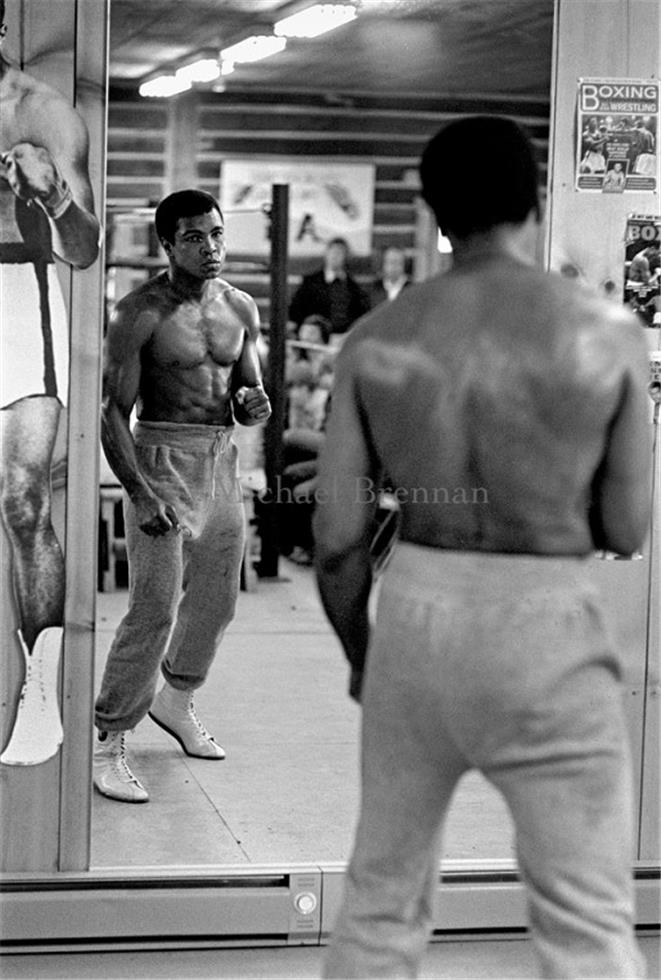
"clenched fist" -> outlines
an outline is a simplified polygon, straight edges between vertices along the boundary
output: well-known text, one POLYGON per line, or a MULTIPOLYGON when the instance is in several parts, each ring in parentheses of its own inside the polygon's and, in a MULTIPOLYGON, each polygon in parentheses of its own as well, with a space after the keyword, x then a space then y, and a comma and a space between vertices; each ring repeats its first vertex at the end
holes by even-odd
POLYGON ((51 216, 58 216, 71 201, 71 194, 65 182, 61 177, 49 152, 43 147, 24 142, 15 145, 12 149, 1 156, 2 172, 16 196, 26 201, 36 200, 40 202, 51 216))
POLYGON ((45 148, 26 143, 18 143, 9 151, 1 156, 5 176, 16 195, 24 200, 29 200, 36 197, 46 199, 57 187, 59 179, 55 165, 49 153, 45 148))

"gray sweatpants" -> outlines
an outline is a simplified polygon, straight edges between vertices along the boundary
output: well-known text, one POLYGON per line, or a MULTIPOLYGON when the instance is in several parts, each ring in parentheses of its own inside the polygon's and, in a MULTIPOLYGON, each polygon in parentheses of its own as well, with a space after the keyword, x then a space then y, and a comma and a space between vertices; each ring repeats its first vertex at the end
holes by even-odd
POLYGON ((138 528, 133 507, 125 494, 124 506, 130 587, 128 612, 120 624, 109 653, 96 706, 96 726, 101 730, 118 731, 132 728, 146 715, 153 699, 159 670, 175 689, 196 689, 204 683, 223 633, 234 616, 245 537, 244 511, 238 476, 237 448, 232 440, 232 427, 160 423, 138 423, 134 429, 137 457, 142 470, 155 492, 174 506, 185 531, 152 538, 138 528))
POLYGON ((325 978, 415 977, 427 942, 438 880, 438 859, 443 822, 459 778, 472 767, 480 770, 504 794, 516 827, 518 865, 527 890, 531 933, 543 977, 637 978, 645 975, 632 926, 633 803, 628 739, 623 716, 618 663, 605 634, 598 603, 588 580, 589 563, 583 560, 452 552, 399 544, 384 575, 366 673, 363 700, 361 813, 342 906, 325 963, 325 978))

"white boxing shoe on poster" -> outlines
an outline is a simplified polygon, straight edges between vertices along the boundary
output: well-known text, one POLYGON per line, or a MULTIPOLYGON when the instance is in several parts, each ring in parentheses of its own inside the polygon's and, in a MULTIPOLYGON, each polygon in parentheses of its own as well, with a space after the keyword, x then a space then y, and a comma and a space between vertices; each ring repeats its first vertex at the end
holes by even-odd
POLYGON ((57 752, 64 739, 58 699, 58 673, 63 633, 63 627, 47 627, 40 632, 30 653, 19 629, 18 635, 25 662, 25 675, 19 698, 13 727, 9 742, 0 756, 0 763, 11 766, 38 765, 51 759, 57 752))

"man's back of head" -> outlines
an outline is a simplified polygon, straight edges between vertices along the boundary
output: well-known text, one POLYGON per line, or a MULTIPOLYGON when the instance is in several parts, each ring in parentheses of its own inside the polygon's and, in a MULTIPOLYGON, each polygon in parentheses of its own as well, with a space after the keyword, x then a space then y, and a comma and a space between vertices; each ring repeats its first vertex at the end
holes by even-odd
POLYGON ((423 153, 420 166, 423 198, 432 209, 442 232, 463 239, 474 233, 484 232, 499 225, 524 223, 532 210, 539 220, 540 214, 538 170, 532 145, 524 131, 512 120, 496 116, 473 116, 454 121, 443 127, 428 143, 423 153))

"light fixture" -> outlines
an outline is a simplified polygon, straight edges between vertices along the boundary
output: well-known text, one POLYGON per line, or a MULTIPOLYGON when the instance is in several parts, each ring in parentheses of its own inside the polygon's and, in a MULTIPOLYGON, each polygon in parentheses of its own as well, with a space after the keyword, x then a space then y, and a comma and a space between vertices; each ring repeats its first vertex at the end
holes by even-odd
POLYGON ((317 3, 277 22, 274 26, 274 34, 251 36, 220 51, 220 58, 201 58, 176 70, 174 74, 159 76, 141 84, 139 88, 140 95, 146 97, 169 97, 188 90, 195 84, 211 83, 233 72, 236 64, 256 62, 284 50, 286 46, 288 37, 313 38, 351 21, 357 17, 357 9, 354 3, 317 3))
POLYGON ((204 58, 179 68, 175 73, 175 77, 191 83, 204 83, 213 81, 219 77, 221 70, 217 58, 204 58))
POLYGON ((438 229, 437 238, 437 251, 443 255, 448 254, 452 254, 453 248, 448 238, 438 229))
POLYGON ((177 78, 176 75, 162 75, 143 83, 139 87, 139 94, 144 97, 168 97, 178 94, 191 88, 191 81, 183 78, 177 78))
POLYGON ((352 4, 328 3, 318 3, 275 23, 274 28, 274 33, 279 36, 302 38, 313 38, 338 27, 356 18, 357 14, 356 7, 352 4))
POLYGON ((222 60, 234 63, 244 63, 255 62, 281 51, 286 47, 286 38, 272 35, 262 35, 260 36, 251 36, 236 44, 224 49, 220 52, 222 60))
POLYGON ((227 70, 219 64, 218 58, 198 58, 197 60, 179 68, 172 74, 158 76, 140 85, 139 90, 140 95, 146 97, 168 97, 179 94, 190 89, 193 84, 203 84, 212 82, 218 79, 221 73, 228 74, 227 70))

